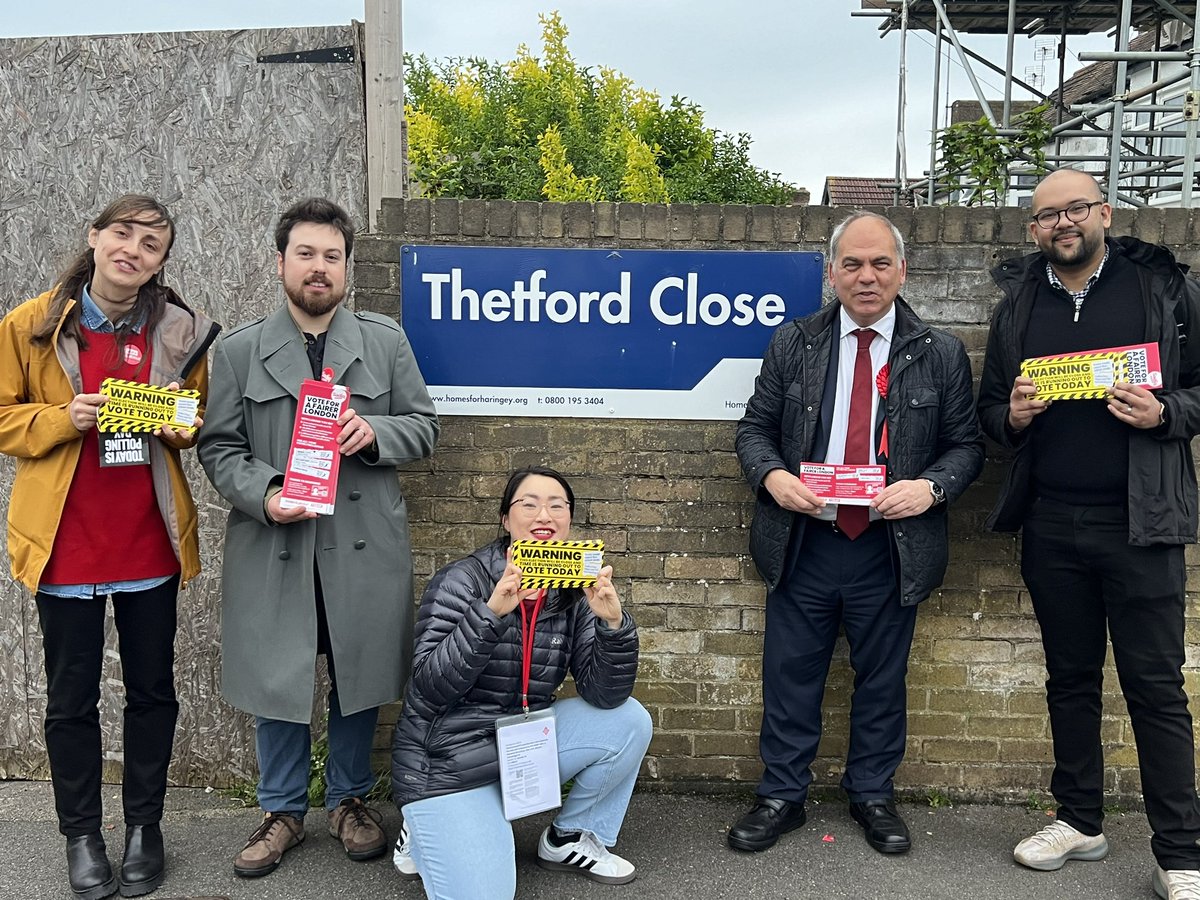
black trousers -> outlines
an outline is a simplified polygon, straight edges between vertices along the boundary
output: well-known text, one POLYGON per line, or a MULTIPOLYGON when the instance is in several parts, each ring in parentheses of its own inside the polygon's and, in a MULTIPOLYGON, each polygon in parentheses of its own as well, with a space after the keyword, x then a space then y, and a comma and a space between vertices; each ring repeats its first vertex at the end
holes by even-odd
POLYGON ((821 708, 830 662, 840 628, 846 631, 854 677, 849 746, 842 785, 853 802, 892 797, 893 775, 903 758, 906 736, 906 685, 907 663, 916 620, 916 606, 901 606, 892 558, 888 526, 880 521, 852 542, 825 522, 807 521, 804 535, 789 551, 790 560, 779 587, 768 595, 763 665, 763 719, 759 746, 765 769, 757 794, 799 803, 806 799, 821 733, 821 708))
POLYGON ((1183 545, 1130 546, 1126 513, 1122 507, 1077 507, 1039 499, 1023 526, 1022 572, 1041 628, 1047 671, 1047 697, 1056 763, 1050 787, 1059 805, 1058 817, 1087 835, 1102 831, 1104 778, 1101 733, 1103 668, 1110 635, 1117 673, 1136 738, 1142 786, 1155 856, 1163 869, 1197 868, 1200 863, 1200 803, 1196 794, 1193 731, 1181 668, 1184 662, 1185 563, 1183 545))
MULTIPOLYGON (((88 599, 58 598, 39 592, 36 598, 43 639, 47 684, 46 741, 60 832, 70 838, 101 830, 101 734, 98 709, 104 644, 105 596, 88 599)), ((123 808, 126 825, 154 824, 161 818, 178 708, 173 679, 178 576, 154 589, 112 594, 125 692, 123 808)))

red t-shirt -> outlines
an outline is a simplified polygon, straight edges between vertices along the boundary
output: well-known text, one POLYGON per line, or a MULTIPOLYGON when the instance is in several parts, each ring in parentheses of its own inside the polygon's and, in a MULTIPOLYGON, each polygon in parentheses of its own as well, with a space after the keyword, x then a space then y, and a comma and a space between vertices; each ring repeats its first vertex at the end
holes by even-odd
MULTIPOLYGON (((83 445, 56 534, 53 548, 41 579, 42 583, 60 585, 129 581, 174 575, 181 570, 155 497, 150 465, 135 465, 101 468, 99 432, 93 427, 83 436, 83 445)), ((115 334, 88 331, 88 348, 80 352, 80 366, 84 393, 100 393, 100 382, 109 377, 145 383, 144 373, 149 371, 150 353, 143 333, 129 337, 119 355, 115 334)), ((152 435, 146 435, 149 441, 159 440, 152 435)))

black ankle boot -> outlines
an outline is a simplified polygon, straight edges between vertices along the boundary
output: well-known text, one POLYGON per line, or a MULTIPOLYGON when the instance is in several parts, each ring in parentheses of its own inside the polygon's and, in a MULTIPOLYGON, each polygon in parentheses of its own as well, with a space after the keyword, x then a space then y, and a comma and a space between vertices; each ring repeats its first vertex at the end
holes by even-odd
POLYGON ((165 864, 163 840, 159 823, 145 825, 127 826, 125 851, 120 876, 120 892, 122 897, 134 897, 149 893, 159 887, 163 881, 165 864))
POLYGON ((70 886, 77 900, 100 900, 113 894, 117 888, 117 882, 106 854, 105 842, 99 832, 67 839, 66 848, 70 886))

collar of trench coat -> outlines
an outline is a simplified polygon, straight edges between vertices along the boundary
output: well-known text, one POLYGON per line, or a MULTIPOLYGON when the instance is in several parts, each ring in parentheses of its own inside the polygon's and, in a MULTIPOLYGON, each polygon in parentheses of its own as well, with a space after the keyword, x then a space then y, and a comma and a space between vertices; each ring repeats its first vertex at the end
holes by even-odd
MULTIPOLYGON (((311 378, 311 369, 305 349, 303 334, 292 318, 285 303, 264 320, 259 343, 259 355, 265 369, 278 383, 294 397, 298 399, 302 381, 311 378)), ((345 383, 345 373, 354 362, 362 360, 363 352, 362 335, 354 320, 354 314, 343 305, 338 305, 328 329, 322 367, 332 370, 334 383, 345 383)))

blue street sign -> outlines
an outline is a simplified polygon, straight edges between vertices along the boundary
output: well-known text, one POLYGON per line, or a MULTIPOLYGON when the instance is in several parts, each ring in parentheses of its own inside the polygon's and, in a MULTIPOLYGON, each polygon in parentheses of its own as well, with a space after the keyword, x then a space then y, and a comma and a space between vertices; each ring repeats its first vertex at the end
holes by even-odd
POLYGON ((820 307, 823 257, 819 253, 511 248, 406 245, 401 248, 403 323, 439 413, 724 419, 740 417, 771 334, 782 323, 820 307))

